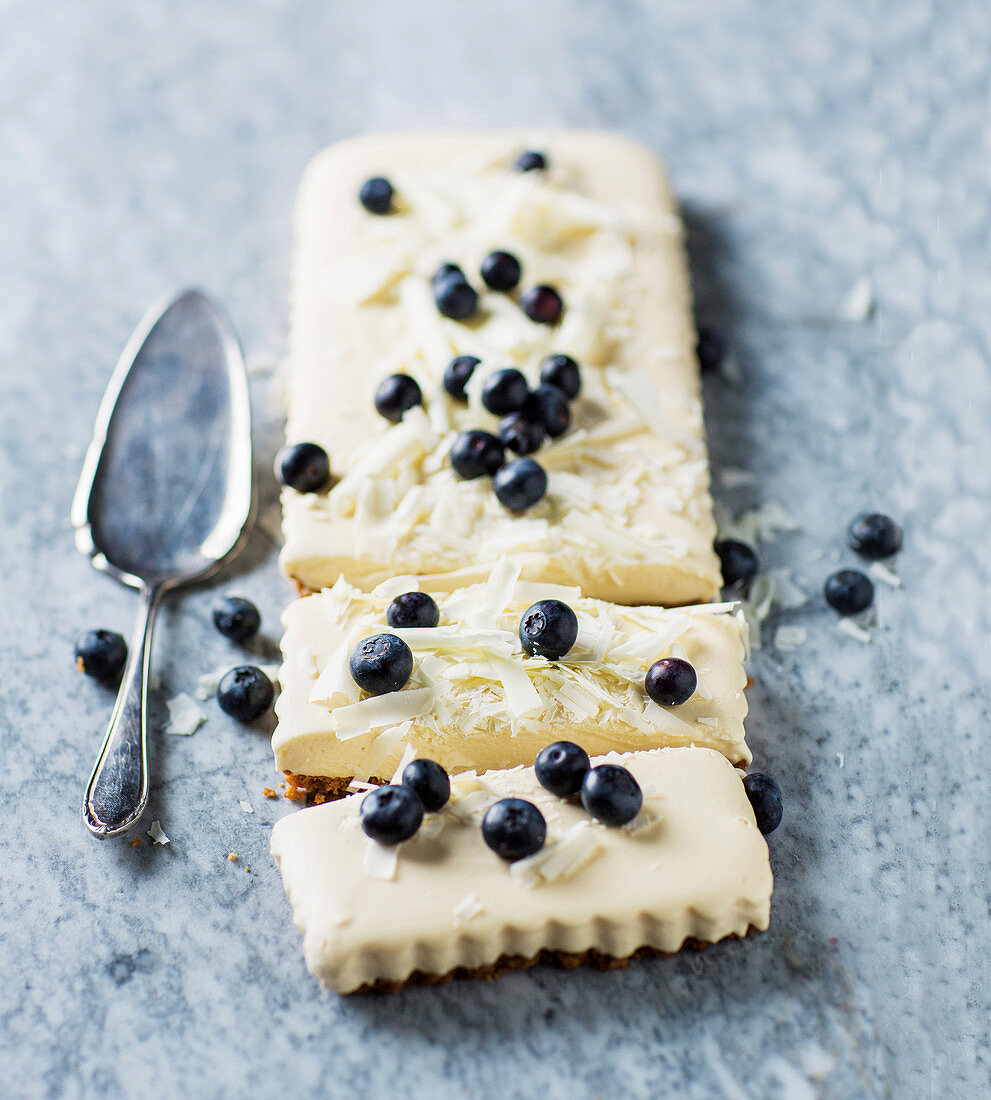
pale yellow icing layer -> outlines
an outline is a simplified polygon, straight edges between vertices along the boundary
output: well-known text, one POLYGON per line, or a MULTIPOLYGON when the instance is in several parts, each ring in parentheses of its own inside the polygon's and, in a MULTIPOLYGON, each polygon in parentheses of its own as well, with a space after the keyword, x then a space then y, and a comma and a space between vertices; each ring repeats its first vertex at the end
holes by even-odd
POLYGON ((510 954, 530 958, 540 951, 582 952, 593 949, 622 958, 643 946, 666 952, 678 951, 688 937, 710 942, 768 927, 772 880, 767 847, 757 828, 740 774, 720 754, 703 748, 676 748, 607 757, 630 768, 646 795, 640 817, 622 829, 595 824, 579 805, 553 797, 537 784, 531 769, 455 777, 450 809, 427 817, 418 835, 395 849, 386 849, 365 838, 357 818, 361 795, 291 814, 276 824, 271 842, 312 973, 337 992, 346 993, 377 980, 403 981, 417 970, 441 975, 456 967, 479 968, 510 954), (507 795, 535 801, 548 822, 548 839, 543 852, 520 865, 508 865, 486 847, 478 825, 487 806, 507 795))
POLYGON ((273 746, 278 767, 301 776, 389 776, 408 747, 452 770, 501 768, 530 763, 547 743, 563 738, 582 742, 591 753, 694 744, 715 748, 735 764, 750 762, 743 725, 745 713, 742 622, 729 604, 676 609, 618 606, 580 596, 578 591, 518 579, 521 563, 503 558, 487 582, 446 594, 434 592, 441 610, 440 627, 407 634, 387 627, 386 607, 395 594, 426 585, 414 578, 395 578, 375 594, 367 594, 341 581, 330 590, 296 601, 285 613, 284 661, 273 746), (391 695, 365 700, 348 673, 347 656, 360 639, 385 630, 407 639, 417 664, 408 687, 391 695), (542 598, 561 598, 577 612, 580 633, 575 648, 558 663, 524 656, 517 632, 523 610, 542 598), (688 658, 700 676, 697 694, 679 707, 658 707, 643 692, 643 676, 653 660, 672 655, 688 658))
POLYGON ((600 133, 554 132, 546 134, 400 134, 357 138, 326 149, 307 168, 296 211, 288 389, 288 440, 314 440, 327 448, 338 483, 329 494, 283 493, 285 545, 280 562, 285 572, 315 591, 342 576, 368 590, 397 572, 428 575, 434 588, 450 589, 482 578, 502 553, 521 554, 527 578, 579 586, 586 594, 624 604, 686 604, 713 599, 720 589, 690 303, 680 222, 662 168, 646 150, 624 138, 600 133), (511 516, 495 501, 490 479, 460 482, 449 468, 446 452, 459 429, 498 426, 479 403, 478 385, 491 370, 515 364, 535 383, 541 359, 550 353, 572 353, 582 365, 584 390, 574 407, 575 429, 534 456, 549 470, 549 494, 523 516, 511 516), (485 291, 479 315, 466 325, 441 318, 431 299, 429 276, 443 260, 459 261, 480 290, 479 261, 496 247, 514 252, 524 264, 523 287, 547 281, 560 289, 567 309, 553 329, 529 321, 511 296, 485 291), (399 370, 415 376, 427 405, 393 428, 375 413, 371 397, 380 379, 399 370), (440 387, 444 367, 458 353, 481 356, 468 410, 451 401, 440 387), (367 214, 355 198, 362 181, 375 173, 390 176, 397 188, 397 213, 382 217, 367 214), (510 166, 517 151, 533 144, 548 151, 550 172, 515 173, 510 166))

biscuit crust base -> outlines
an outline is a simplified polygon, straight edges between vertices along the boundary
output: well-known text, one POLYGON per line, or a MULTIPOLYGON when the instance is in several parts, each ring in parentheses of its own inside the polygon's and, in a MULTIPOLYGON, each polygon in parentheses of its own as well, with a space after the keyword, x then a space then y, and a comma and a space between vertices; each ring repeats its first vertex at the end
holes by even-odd
MULTIPOLYGON (((285 798, 294 801, 305 801, 311 805, 318 805, 325 802, 337 800, 345 796, 354 776, 334 777, 300 775, 287 770, 283 773, 286 779, 286 787, 285 798)), ((385 785, 390 780, 372 776, 367 782, 379 785, 385 785)))
MULTIPOLYGON (((494 981, 506 973, 542 966, 566 970, 588 967, 599 970, 613 970, 626 969, 630 963, 646 959, 669 958, 685 950, 700 952, 711 946, 711 941, 688 938, 679 951, 669 952, 643 945, 625 957, 614 956, 592 949, 577 953, 543 950, 529 958, 517 955, 504 955, 491 964, 477 968, 457 967, 443 974, 437 974, 415 971, 405 980, 392 980, 380 979, 357 988, 346 995, 395 993, 412 986, 435 986, 457 980, 469 979, 494 981)), ((745 938, 732 933, 719 942, 745 938)), ((760 931, 751 924, 744 936, 748 936, 760 931)))

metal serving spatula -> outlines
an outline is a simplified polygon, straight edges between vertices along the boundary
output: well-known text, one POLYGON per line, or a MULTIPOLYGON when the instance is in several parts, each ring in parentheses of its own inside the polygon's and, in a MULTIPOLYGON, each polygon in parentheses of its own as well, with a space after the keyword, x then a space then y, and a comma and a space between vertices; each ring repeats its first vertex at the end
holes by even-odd
POLYGON ((84 823, 100 839, 122 834, 140 818, 147 801, 147 692, 154 620, 165 592, 204 579, 242 548, 253 514, 250 411, 244 359, 236 334, 223 311, 200 291, 190 289, 154 306, 139 325, 123 351, 103 399, 70 513, 78 547, 98 568, 141 593, 141 610, 107 734, 85 795, 84 823))

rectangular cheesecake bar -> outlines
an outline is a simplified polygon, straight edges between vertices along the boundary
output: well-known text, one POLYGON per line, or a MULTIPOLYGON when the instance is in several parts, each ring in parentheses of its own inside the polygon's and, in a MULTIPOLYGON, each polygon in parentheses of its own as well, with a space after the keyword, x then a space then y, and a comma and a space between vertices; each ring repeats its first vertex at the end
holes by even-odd
POLYGON ((277 766, 287 774, 292 788, 322 797, 342 794, 351 778, 388 777, 408 747, 454 771, 531 764, 544 745, 563 738, 580 741, 591 753, 694 744, 715 748, 735 764, 750 763, 743 722, 746 713, 743 626, 733 604, 703 605, 677 609, 619 606, 583 597, 580 591, 522 579, 520 561, 502 558, 486 582, 446 595, 436 592, 441 623, 435 628, 391 629, 385 613, 392 596, 422 586, 422 578, 395 578, 369 595, 341 580, 330 589, 294 602, 285 612, 284 660, 273 745, 277 766), (410 645, 415 661, 413 676, 402 690, 385 695, 365 697, 349 674, 348 657, 359 640, 383 632, 396 633, 410 645), (580 629, 575 647, 558 662, 525 655, 518 637, 519 622, 526 608, 541 599, 561 599, 575 611, 580 629), (682 656, 694 666, 700 682, 694 695, 679 707, 661 707, 646 696, 642 683, 648 666, 663 656, 682 656))
POLYGON ((502 554, 520 555, 525 579, 576 586, 589 596, 624 604, 684 605, 717 599, 719 583, 690 298, 681 225, 663 170, 650 152, 625 138, 602 133, 555 131, 537 136, 524 133, 407 133, 350 139, 321 152, 306 170, 296 209, 289 351, 287 439, 319 443, 331 456, 331 489, 305 495, 285 488, 283 570, 304 591, 317 591, 342 577, 367 591, 396 574, 418 574, 431 591, 450 591, 483 579, 502 554), (514 365, 535 386, 543 358, 565 353, 580 363, 582 382, 569 430, 531 455, 549 475, 546 496, 524 512, 510 513, 496 499, 491 478, 459 480, 448 455, 456 435, 471 428, 498 432, 499 420, 480 403, 483 382, 494 370, 514 365), (519 294, 488 291, 478 274, 481 260, 494 249, 512 252, 523 266, 521 289, 547 283, 560 291, 565 311, 556 325, 534 323, 520 308, 519 294), (463 323, 442 317, 432 297, 431 276, 442 262, 457 262, 480 293, 479 311, 463 323), (409 373, 420 386, 424 400, 393 425, 375 412, 372 395, 383 378, 409 373), (356 197, 364 179, 387 175, 396 189, 392 212, 378 217, 364 209, 356 197), (441 386, 445 366, 460 354, 479 357, 463 406, 441 386), (549 160, 546 171, 515 172, 513 158, 536 141, 549 160))
POLYGON ((325 985, 342 994, 364 989, 393 990, 407 983, 474 974, 487 977, 535 963, 619 965, 632 956, 669 953, 768 928, 772 879, 767 846, 758 829, 740 774, 722 755, 705 748, 674 748, 595 758, 627 767, 645 795, 639 815, 627 825, 613 828, 594 821, 578 802, 556 798, 539 786, 531 768, 454 776, 450 803, 440 813, 427 815, 417 834, 399 846, 385 847, 365 837, 357 814, 363 795, 293 813, 276 823, 271 844, 303 943, 307 966, 325 985), (547 822, 547 839, 542 850, 513 864, 500 859, 483 841, 480 825, 487 807, 507 796, 534 802, 547 822))

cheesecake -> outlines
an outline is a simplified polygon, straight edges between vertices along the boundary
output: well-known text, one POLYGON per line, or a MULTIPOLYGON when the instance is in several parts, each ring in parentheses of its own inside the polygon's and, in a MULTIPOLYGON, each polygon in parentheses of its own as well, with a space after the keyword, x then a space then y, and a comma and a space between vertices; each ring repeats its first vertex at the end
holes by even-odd
POLYGON ((715 536, 682 226, 663 171, 651 153, 624 137, 592 132, 551 132, 541 136, 546 166, 533 172, 513 168, 530 134, 411 133, 367 136, 338 143, 319 154, 306 170, 296 209, 287 387, 289 444, 317 444, 329 457, 331 479, 314 492, 283 488, 284 536, 281 567, 303 592, 316 592, 343 578, 368 592, 395 575, 420 575, 430 591, 452 591, 483 580, 502 555, 518 556, 526 580, 578 587, 587 596, 622 604, 685 605, 718 599, 721 574, 711 545, 715 536), (508 508, 488 476, 461 476, 455 458, 459 438, 470 432, 506 433, 505 412, 520 401, 490 392, 506 369, 523 375, 533 409, 549 396, 553 415, 542 445, 524 461, 538 465, 547 490, 521 508, 508 508), (580 391, 569 395, 567 412, 542 384, 549 362, 565 356, 580 368, 580 391), (457 270, 472 313, 453 318, 437 274, 457 270), (444 387, 445 371, 461 356, 478 361, 462 388, 444 387), (363 205, 368 180, 388 186, 387 206, 363 205), (504 272, 491 258, 508 255, 520 282, 508 290, 504 272))
POLYGON ((692 747, 609 754, 590 763, 628 769, 642 793, 642 808, 627 825, 606 825, 592 817, 579 800, 556 797, 540 785, 532 767, 458 775, 451 779, 450 799, 440 812, 427 814, 413 838, 388 846, 366 836, 361 821, 362 794, 295 812, 276 823, 271 842, 311 973, 338 994, 367 990, 392 991, 412 983, 432 983, 456 976, 498 976, 502 972, 543 962, 569 967, 584 964, 621 967, 631 958, 667 954, 767 929, 772 882, 767 844, 758 829, 740 771, 713 749, 692 747), (483 840, 483 826, 491 807, 502 799, 520 799, 535 807, 547 828, 540 850, 511 862, 498 856, 483 840))
POLYGON ((580 741, 592 753, 685 745, 703 745, 722 753, 732 765, 750 762, 743 723, 746 714, 743 623, 735 604, 696 605, 677 609, 615 605, 583 596, 578 589, 525 580, 522 562, 508 557, 497 562, 488 581, 449 593, 433 592, 439 614, 437 626, 405 629, 388 626, 389 603, 406 592, 423 590, 422 578, 400 576, 367 593, 341 579, 330 588, 292 603, 284 615, 282 685, 273 744, 277 766, 286 774, 292 790, 320 797, 342 794, 351 779, 386 778, 409 747, 452 771, 499 769, 532 762, 540 747, 563 736, 580 741), (371 696, 354 681, 349 658, 361 640, 383 633, 396 635, 408 645, 415 663, 403 689, 371 696), (543 600, 557 600, 573 610, 579 627, 575 644, 559 661, 526 653, 518 632, 526 609, 543 600), (698 683, 691 697, 677 706, 658 705, 644 690, 645 673, 654 662, 669 656, 690 663, 698 683))

